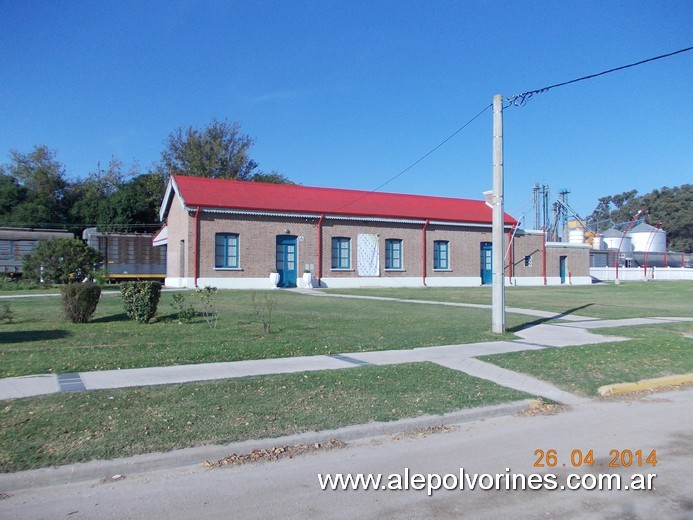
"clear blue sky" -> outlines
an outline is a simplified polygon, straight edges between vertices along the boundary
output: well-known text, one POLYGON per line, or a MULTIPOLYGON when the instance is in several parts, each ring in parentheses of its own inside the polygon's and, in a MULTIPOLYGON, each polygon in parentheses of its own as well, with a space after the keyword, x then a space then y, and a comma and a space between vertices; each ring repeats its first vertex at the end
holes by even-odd
MULTIPOLYGON (((0 0, 0 162, 9 162, 9 149, 27 152, 41 143, 56 151, 70 178, 83 177, 114 157, 146 169, 159 159, 167 135, 177 127, 206 126, 213 119, 239 121, 243 132, 257 139, 251 154, 264 171, 277 170, 300 184, 370 190, 388 180, 425 154, 491 103, 494 93, 508 96, 594 73, 693 45, 693 4, 690 0, 644 1, 328 1, 172 1, 52 2, 0 0)), ((553 191, 570 188, 569 202, 584 216, 592 211, 599 197, 636 188, 642 195, 655 188, 693 182, 693 52, 535 95, 526 106, 505 109, 506 210, 518 218, 530 208, 533 182, 549 183, 553 191)), ((383 191, 477 198, 492 185, 492 111, 488 111, 435 153, 385 187, 383 191)))

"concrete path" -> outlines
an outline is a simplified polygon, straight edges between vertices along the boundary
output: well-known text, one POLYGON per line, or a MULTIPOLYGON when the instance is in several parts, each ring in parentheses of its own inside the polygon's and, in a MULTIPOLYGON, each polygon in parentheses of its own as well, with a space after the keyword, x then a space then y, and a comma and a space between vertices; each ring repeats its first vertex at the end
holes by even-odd
MULTIPOLYGON (((61 392, 134 387, 296 372, 352 368, 367 365, 385 365, 428 361, 537 396, 568 404, 581 404, 588 400, 563 391, 546 382, 474 359, 477 356, 531 350, 621 341, 627 338, 595 334, 587 329, 685 321, 693 321, 693 318, 645 318, 618 320, 603 320, 566 313, 560 314, 534 310, 509 308, 507 312, 515 312, 547 319, 572 320, 567 323, 540 324, 531 326, 516 333, 521 339, 517 340, 408 349, 283 358, 117 370, 83 372, 71 374, 39 375, 0 379, 0 399, 13 399, 61 392)), ((397 300, 405 303, 487 308, 488 305, 466 304, 412 300, 397 300)), ((318 296, 394 300, 390 298, 332 295, 308 290, 304 293, 318 296)))

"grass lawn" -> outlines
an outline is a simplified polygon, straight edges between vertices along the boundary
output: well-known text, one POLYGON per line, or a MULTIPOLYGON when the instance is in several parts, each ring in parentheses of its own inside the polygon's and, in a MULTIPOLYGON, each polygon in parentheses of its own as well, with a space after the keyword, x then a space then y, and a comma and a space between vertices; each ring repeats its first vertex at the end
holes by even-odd
MULTIPOLYGON (((48 373, 66 373, 83 371, 310 355, 407 348, 497 340, 498 336, 492 333, 490 310, 414 305, 402 303, 316 297, 282 291, 259 291, 257 300, 261 302, 265 296, 276 299, 276 307, 272 320, 272 332, 267 335, 253 309, 250 291, 220 291, 217 296, 219 321, 216 329, 210 329, 201 317, 191 324, 180 324, 171 303, 173 292, 163 292, 157 317, 151 324, 141 325, 131 321, 125 316, 120 295, 103 295, 91 323, 73 325, 63 318, 60 297, 7 299, 0 302, 9 303, 14 314, 14 322, 0 324, 0 377, 48 373)), ((508 321, 510 327, 532 322, 531 317, 509 314, 508 321)))
MULTIPOLYGON (((6 401, 0 405, 0 472, 6 472, 94 459, 104 459, 189 446, 277 436, 299 432, 445 412, 526 398, 523 394, 429 363, 370 367, 141 388, 54 395, 6 401)), ((179 325, 170 292, 163 293, 158 315, 152 324, 139 325, 126 319, 119 295, 103 295, 92 323, 72 325, 63 318, 59 297, 2 299, 12 307, 14 321, 0 324, 0 377, 52 372, 59 373, 93 370, 406 348, 497 340, 490 330, 490 310, 408 304, 404 302, 313 297, 284 291, 258 292, 260 303, 265 295, 276 300, 271 333, 265 333, 253 308, 250 291, 220 291, 217 298, 220 315, 218 327, 211 330, 200 317, 195 323, 179 325)), ((625 342, 487 356, 481 359, 546 380, 571 392, 593 396, 600 385, 693 371, 693 323, 598 330, 634 338, 625 342)), ((607 318, 646 316, 693 316, 693 284, 660 282, 571 287, 512 287, 506 292, 508 305, 607 318)), ((440 289, 439 288, 342 291, 356 294, 451 302, 490 303, 490 288, 440 289)), ((537 318, 507 313, 508 329, 533 323, 537 318)))
MULTIPOLYGON (((675 316, 693 316, 693 283, 685 282, 633 282, 618 284, 601 284, 585 286, 511 287, 506 288, 506 306, 551 311, 558 313, 569 312, 580 315, 609 319, 636 317, 675 316)), ((434 301, 491 305, 491 287, 473 287, 471 288, 433 288, 332 290, 331 292, 343 294, 353 294, 434 301)))
POLYGON ((301 432, 334 428, 342 426, 446 412, 524 399, 530 396, 430 363, 359 367, 339 370, 268 376, 189 384, 53 395, 3 402, 0 411, 0 473, 96 459, 107 459, 154 451, 162 451, 191 446, 279 436, 301 432))
POLYGON ((693 372, 693 339, 685 336, 693 336, 693 323, 686 323, 607 329, 598 329, 598 333, 625 336, 633 339, 622 342, 521 352, 497 355, 483 356, 478 358, 505 368, 532 375, 573 393, 589 396, 595 396, 599 387, 607 384, 637 381, 643 379, 693 372))

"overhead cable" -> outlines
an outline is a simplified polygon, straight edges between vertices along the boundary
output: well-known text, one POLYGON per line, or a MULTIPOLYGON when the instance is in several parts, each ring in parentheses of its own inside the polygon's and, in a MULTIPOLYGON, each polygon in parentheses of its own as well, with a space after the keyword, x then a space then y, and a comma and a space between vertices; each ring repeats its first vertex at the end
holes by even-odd
POLYGON ((536 94, 544 93, 552 89, 583 81, 629 68, 637 66, 654 61, 666 58, 693 50, 693 46, 669 53, 653 57, 629 64, 621 66, 586 76, 559 83, 538 89, 533 90, 512 96, 508 98, 509 106, 523 106, 536 94))
POLYGON ((370 191, 359 197, 336 209, 335 211, 338 211, 361 200, 369 195, 378 191, 408 171, 421 162, 440 148, 468 126, 492 107, 491 103, 440 143, 401 171, 370 191))

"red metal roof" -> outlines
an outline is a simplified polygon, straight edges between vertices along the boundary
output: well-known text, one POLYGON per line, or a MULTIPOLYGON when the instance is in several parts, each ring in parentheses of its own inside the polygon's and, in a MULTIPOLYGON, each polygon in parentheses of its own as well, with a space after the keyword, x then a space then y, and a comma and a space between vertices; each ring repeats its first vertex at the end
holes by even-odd
MULTIPOLYGON (((202 178, 174 174, 173 179, 179 195, 188 207, 217 208, 258 211, 319 214, 401 219, 432 220, 484 224, 492 223, 492 210, 484 201, 442 197, 362 191, 283 184, 202 178)), ((516 220, 506 213, 505 224, 510 225, 515 224, 516 220)))

